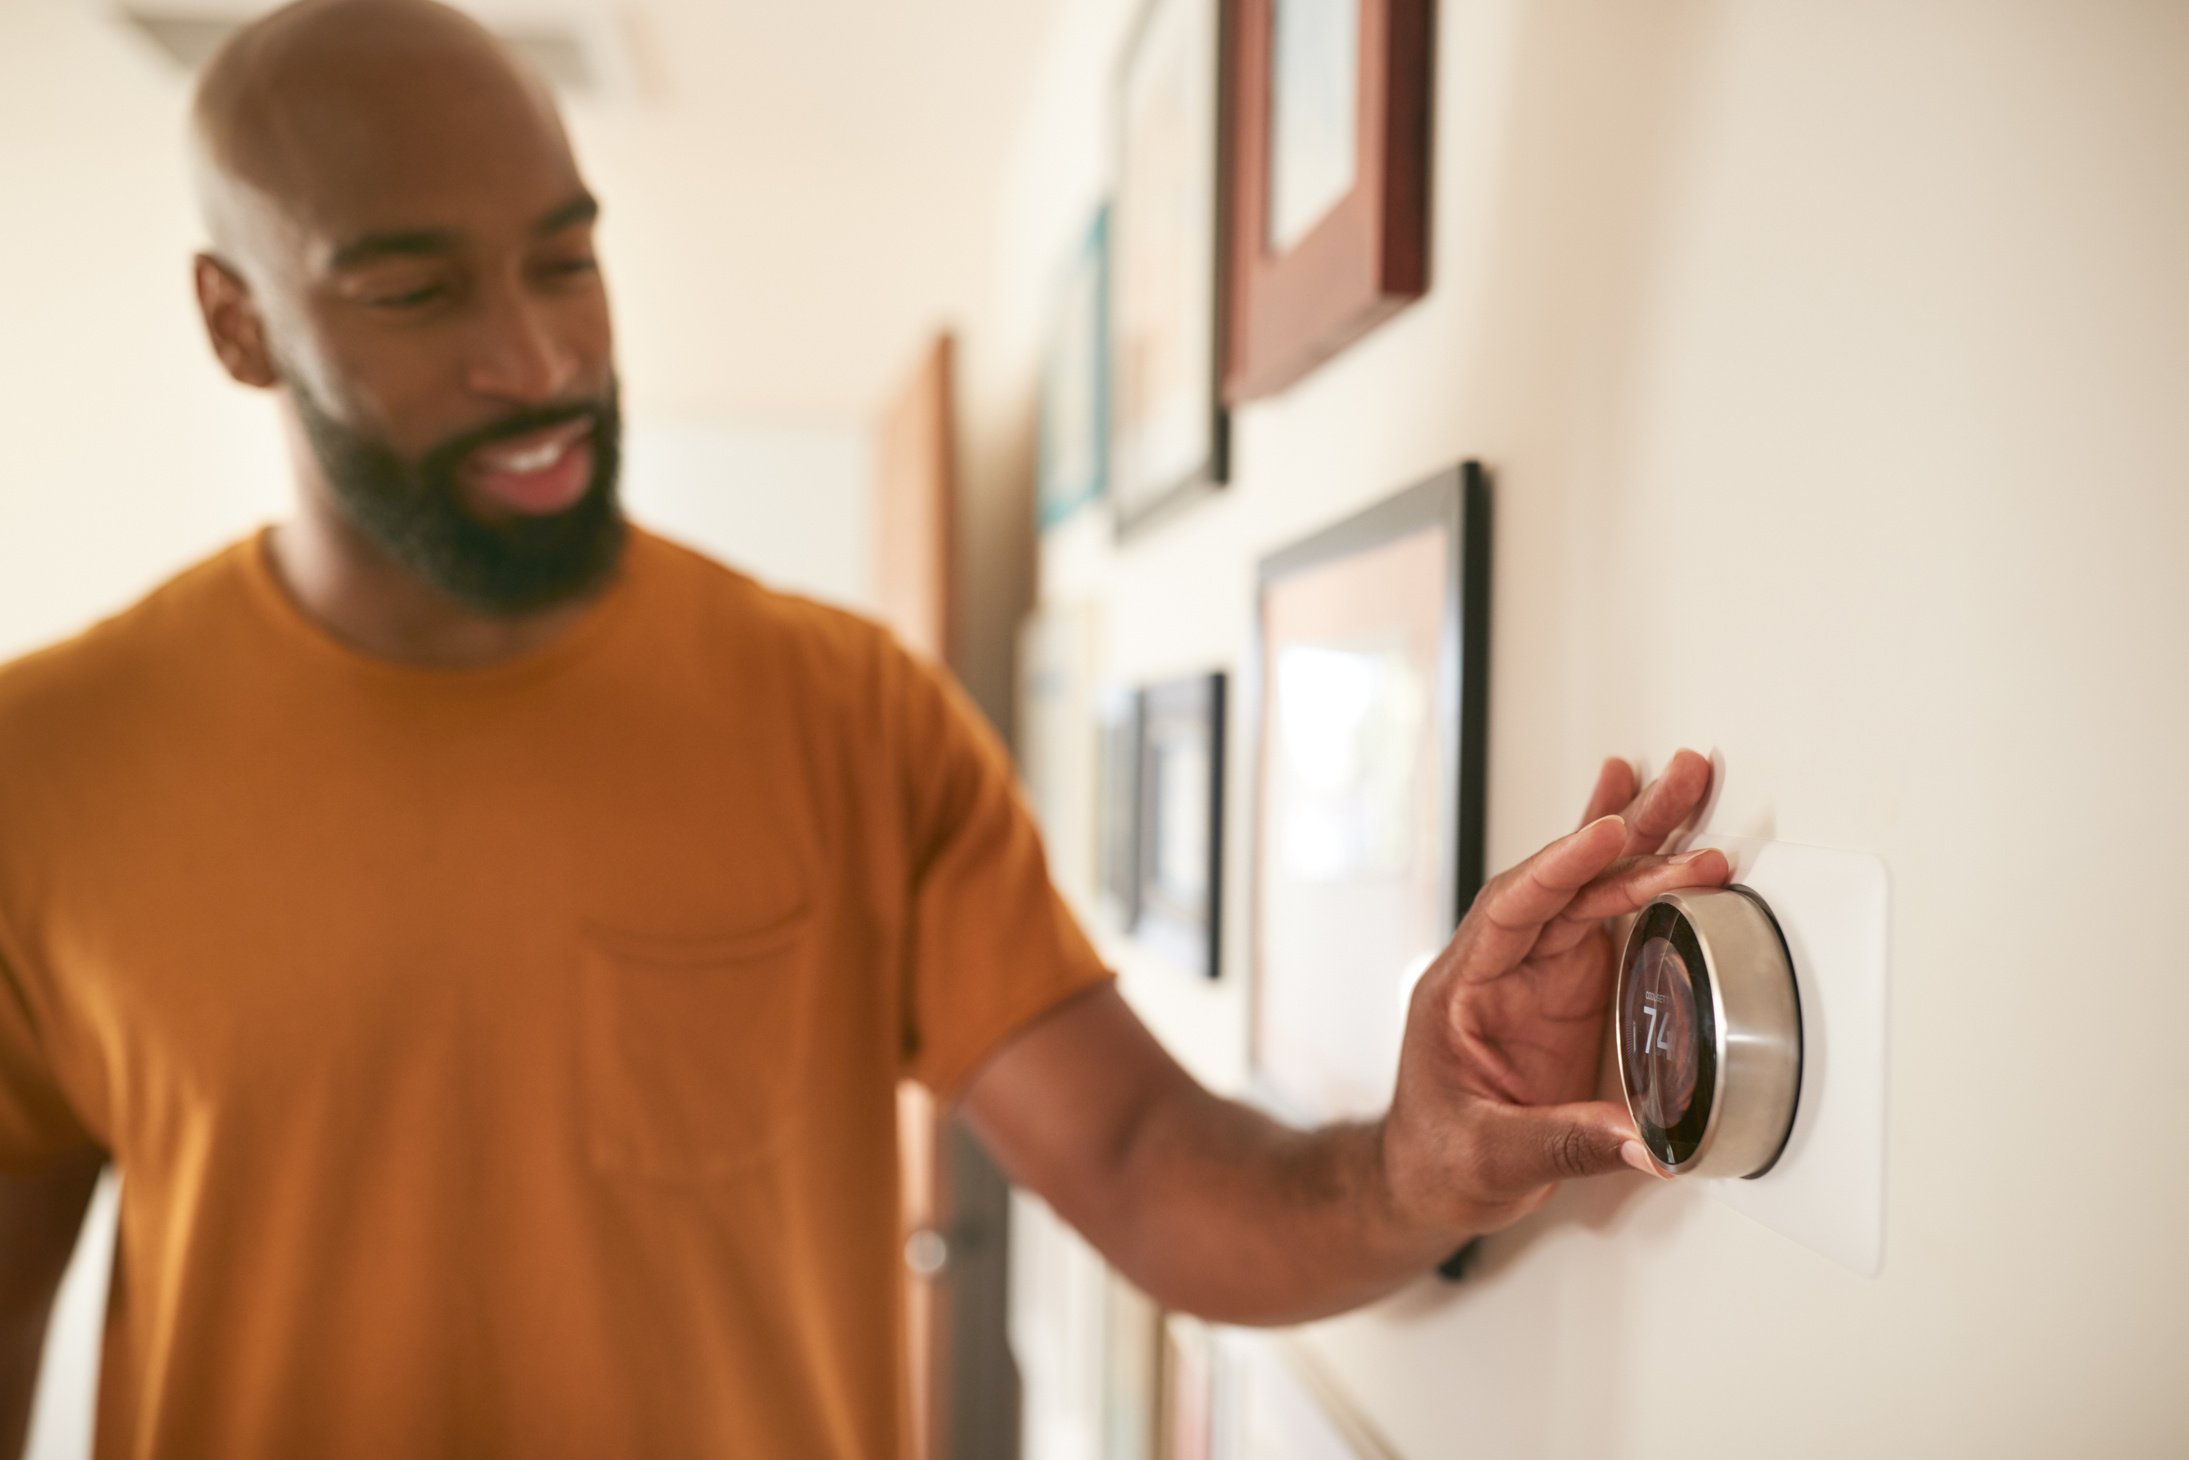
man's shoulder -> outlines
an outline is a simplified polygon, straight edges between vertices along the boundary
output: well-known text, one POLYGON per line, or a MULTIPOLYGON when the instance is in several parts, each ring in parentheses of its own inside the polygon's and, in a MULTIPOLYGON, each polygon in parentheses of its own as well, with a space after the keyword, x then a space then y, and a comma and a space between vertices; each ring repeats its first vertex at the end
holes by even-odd
POLYGON ((904 653, 889 628, 868 615, 851 608, 769 584, 706 553, 649 530, 636 534, 662 576, 671 582, 679 608, 715 634, 734 637, 758 651, 781 657, 825 679, 868 676, 904 653))
POLYGON ((249 540, 231 545, 177 572, 127 606, 62 639, 0 663, 0 734, 45 725, 62 728, 104 715, 124 712, 130 701, 155 691, 161 681, 189 675, 191 645, 202 645, 209 622, 229 608, 236 575, 236 555, 247 548, 249 540))

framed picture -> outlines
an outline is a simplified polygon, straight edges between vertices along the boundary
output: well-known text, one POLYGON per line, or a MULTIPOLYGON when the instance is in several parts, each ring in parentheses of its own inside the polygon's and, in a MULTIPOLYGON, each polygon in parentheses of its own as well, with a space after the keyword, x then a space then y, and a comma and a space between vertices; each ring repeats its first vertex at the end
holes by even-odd
POLYGON ((1225 249, 1222 208, 1225 0, 1148 0, 1121 67, 1118 83, 1119 147, 1116 194, 1111 216, 1113 368, 1111 487, 1120 532, 1128 532, 1225 480, 1229 430, 1221 398, 1225 249))
POLYGON ((1111 1272, 1098 1253, 1038 1198, 1014 1188, 1010 1196, 1008 1334, 1020 1378, 1025 1460, 1051 1460, 1088 1454, 1087 1436, 1099 1433, 1104 1409, 1104 1329, 1111 1272))
POLYGON ((1114 1271, 1110 1276, 1105 1305, 1105 1322, 1102 1441, 1105 1460, 1153 1460, 1156 1455, 1163 1315, 1157 1304, 1114 1271))
POLYGON ((1106 1323, 1113 1272, 1098 1253, 1038 1198, 1014 1188, 1010 1196, 1009 1338, 1019 1373, 1023 1460, 1086 1460, 1102 1430, 1105 1407, 1106 1323))
POLYGON ((1095 898, 1097 845, 1096 820, 1099 747, 1096 693, 1099 617, 1094 602, 1084 601, 1040 606, 1022 622, 1018 646, 1019 679, 1016 756, 1024 790, 1040 827, 1053 882, 1084 909, 1095 898))
POLYGON ((1397 1453, 1343 1397, 1340 1391, 1297 1341, 1244 1330, 1223 1330, 1218 1341, 1218 1455, 1224 1460, 1397 1460, 1397 1453))
POLYGON ((1114 687, 1102 694, 1098 702, 1101 755, 1097 811, 1098 874, 1096 906, 1100 917, 1116 932, 1131 933, 1140 917, 1141 780, 1141 695, 1135 690, 1114 687))
POLYGON ((1434 0, 1239 0, 1233 89, 1232 256, 1225 399, 1233 404, 1281 391, 1426 290, 1428 266, 1429 160, 1434 0))
POLYGON ((1160 1395, 1161 1460, 1215 1460, 1214 1412, 1217 1398, 1214 1341, 1210 1327, 1198 1320, 1175 1312, 1165 1318, 1160 1395))
POLYGON ((1250 1054, 1256 1091, 1277 1110, 1306 1121, 1373 1116, 1391 1095, 1408 996, 1416 977, 1447 941, 1481 882, 1487 675, 1488 495, 1483 472, 1471 463, 1439 475, 1265 560, 1260 567, 1254 655, 1255 824, 1250 1054))
POLYGON ((1037 483, 1037 526, 1044 532, 1064 521, 1101 495, 1107 483, 1109 442, 1108 257, 1108 209, 1098 210, 1065 274, 1043 366, 1039 416, 1037 483))
POLYGON ((1138 937, 1169 961, 1210 979, 1218 976, 1223 798, 1225 674, 1218 672, 1150 687, 1142 695, 1139 767, 1141 806, 1138 866, 1138 937))

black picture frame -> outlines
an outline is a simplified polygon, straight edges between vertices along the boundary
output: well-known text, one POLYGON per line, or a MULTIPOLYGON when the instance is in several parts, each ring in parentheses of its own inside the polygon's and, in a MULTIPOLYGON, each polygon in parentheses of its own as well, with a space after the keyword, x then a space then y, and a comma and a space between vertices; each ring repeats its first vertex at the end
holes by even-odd
POLYGON ((1138 852, 1137 937, 1166 960, 1209 980, 1220 977, 1227 674, 1216 671, 1147 687, 1141 695, 1139 772, 1141 813, 1138 852))
MULTIPOLYGON (((1479 462, 1468 461, 1449 468, 1264 559, 1259 568, 1251 652, 1247 667, 1246 711, 1252 748, 1250 918, 1250 1080, 1259 1100, 1291 1119, 1313 1122, 1357 1116, 1362 1110, 1325 1107, 1272 1064, 1272 899, 1267 884, 1272 855, 1270 621, 1273 596, 1377 551, 1433 530, 1441 534, 1441 583, 1436 601, 1434 733, 1439 783, 1450 791, 1437 810, 1438 868, 1425 882, 1436 898, 1435 908, 1417 908, 1417 918, 1451 933, 1483 884, 1488 719, 1491 507, 1488 475, 1479 462)), ((1358 982, 1361 968, 1321 971, 1293 968, 1284 977, 1351 978, 1362 999, 1379 999, 1382 992, 1358 982)), ((1375 606, 1388 585, 1379 581, 1357 587, 1350 602, 1375 606)), ((1325 1044, 1346 1039, 1344 1030, 1317 1029, 1325 1044)), ((1365 1102, 1371 1085, 1364 1072, 1354 1083, 1365 1102)), ((1287 904, 1285 916, 1298 916, 1298 905, 1287 904)), ((1388 1098, 1387 1082, 1374 1098, 1388 1098)))

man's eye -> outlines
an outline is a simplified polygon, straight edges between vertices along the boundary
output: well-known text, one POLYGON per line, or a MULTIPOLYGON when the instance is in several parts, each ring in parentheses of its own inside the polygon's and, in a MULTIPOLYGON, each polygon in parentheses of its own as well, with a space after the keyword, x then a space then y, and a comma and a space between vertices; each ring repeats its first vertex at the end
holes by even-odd
POLYGON ((596 260, 590 256, 579 256, 548 261, 546 271, 555 277, 570 277, 591 274, 597 270, 596 260))
POLYGON ((435 283, 404 291, 369 296, 366 302, 374 308, 394 310, 414 309, 434 303, 443 297, 447 291, 444 285, 435 283))

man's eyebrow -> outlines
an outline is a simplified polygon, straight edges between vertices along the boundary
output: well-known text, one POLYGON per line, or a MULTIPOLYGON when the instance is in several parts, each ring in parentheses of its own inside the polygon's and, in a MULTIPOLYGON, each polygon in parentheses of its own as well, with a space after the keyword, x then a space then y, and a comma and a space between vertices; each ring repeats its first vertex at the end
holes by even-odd
MULTIPOLYGON (((329 268, 336 271, 350 270, 387 257, 441 257, 457 252, 461 243, 455 231, 440 229, 419 229, 378 232, 362 235, 338 247, 331 256, 329 268)), ((582 193, 539 218, 529 230, 535 238, 546 238, 571 227, 595 221, 600 213, 600 203, 589 193, 582 193)))
POLYGON ((596 221, 600 214, 600 204, 589 192, 581 194, 545 215, 532 226, 532 233, 537 238, 545 238, 570 227, 596 221))
POLYGON ((408 230, 373 233, 360 236, 338 247, 331 256, 329 267, 336 271, 352 269, 385 257, 444 256, 457 251, 458 241, 455 233, 445 230, 408 230))

